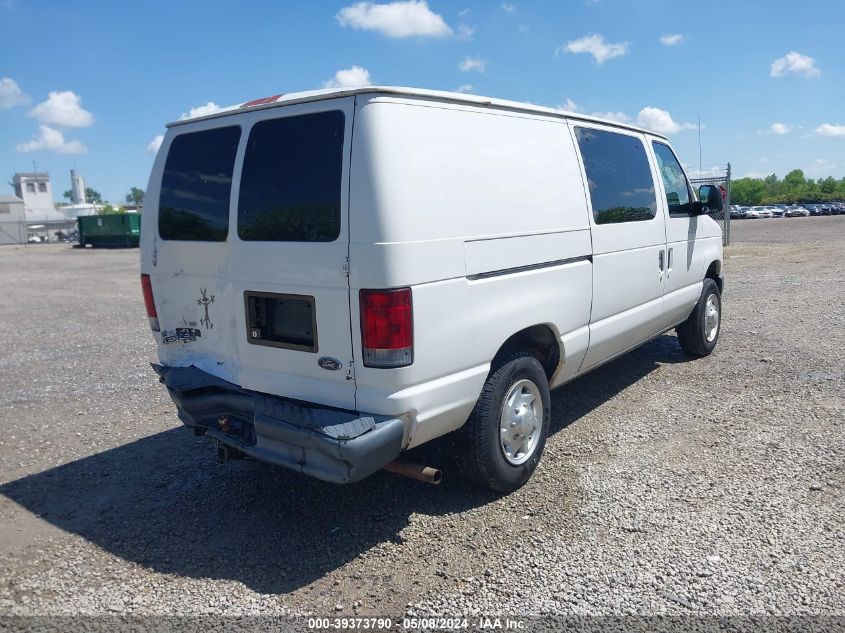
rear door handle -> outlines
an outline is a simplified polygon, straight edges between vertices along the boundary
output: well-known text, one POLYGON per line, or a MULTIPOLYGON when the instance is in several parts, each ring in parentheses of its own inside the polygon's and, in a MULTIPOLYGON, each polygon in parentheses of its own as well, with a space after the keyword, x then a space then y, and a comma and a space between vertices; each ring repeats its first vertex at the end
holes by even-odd
POLYGON ((667 263, 667 267, 666 274, 667 278, 670 276, 672 268, 672 263, 673 249, 671 246, 669 249, 668 247, 667 263))
POLYGON ((661 249, 658 254, 658 265, 659 271, 661 274, 664 272, 665 266, 665 251, 661 249))

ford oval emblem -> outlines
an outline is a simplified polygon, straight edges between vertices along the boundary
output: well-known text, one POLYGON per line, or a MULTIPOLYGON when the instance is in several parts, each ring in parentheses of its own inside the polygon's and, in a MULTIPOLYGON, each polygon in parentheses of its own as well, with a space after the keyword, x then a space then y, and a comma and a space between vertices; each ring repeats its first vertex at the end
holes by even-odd
POLYGON ((335 358, 331 357, 322 357, 318 359, 318 365, 322 368, 327 370, 334 371, 341 369, 342 365, 341 361, 335 358))

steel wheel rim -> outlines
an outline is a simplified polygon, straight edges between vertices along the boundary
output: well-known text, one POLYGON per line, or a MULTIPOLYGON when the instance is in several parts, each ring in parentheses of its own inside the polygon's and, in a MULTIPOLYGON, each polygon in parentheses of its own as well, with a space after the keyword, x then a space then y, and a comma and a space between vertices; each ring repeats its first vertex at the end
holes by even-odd
POLYGON ((539 389, 531 380, 522 379, 512 385, 504 398, 500 416, 500 445, 504 458, 510 465, 517 466, 523 464, 529 460, 538 446, 543 424, 543 404, 539 389))
POLYGON ((713 342, 719 330, 719 321, 720 317, 718 299, 715 294, 710 294, 707 298, 705 306, 704 332, 707 342, 713 342))

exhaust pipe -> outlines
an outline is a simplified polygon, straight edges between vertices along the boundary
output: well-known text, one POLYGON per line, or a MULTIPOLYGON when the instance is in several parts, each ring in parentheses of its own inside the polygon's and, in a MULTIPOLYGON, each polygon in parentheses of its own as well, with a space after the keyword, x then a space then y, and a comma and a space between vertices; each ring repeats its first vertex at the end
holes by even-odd
POLYGON ((435 468, 400 460, 396 460, 384 466, 384 470, 413 479, 434 485, 440 484, 442 479, 442 472, 435 468))

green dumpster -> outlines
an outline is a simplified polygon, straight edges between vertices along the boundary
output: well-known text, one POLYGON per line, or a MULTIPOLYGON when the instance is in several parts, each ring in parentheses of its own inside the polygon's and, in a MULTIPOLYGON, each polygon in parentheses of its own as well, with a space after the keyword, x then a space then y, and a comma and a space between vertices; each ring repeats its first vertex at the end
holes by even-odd
POLYGON ((135 247, 139 246, 141 215, 134 213, 82 216, 77 218, 79 234, 79 242, 82 247, 89 245, 96 247, 135 247))

